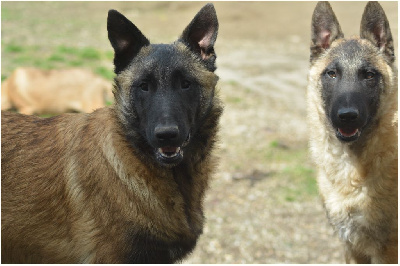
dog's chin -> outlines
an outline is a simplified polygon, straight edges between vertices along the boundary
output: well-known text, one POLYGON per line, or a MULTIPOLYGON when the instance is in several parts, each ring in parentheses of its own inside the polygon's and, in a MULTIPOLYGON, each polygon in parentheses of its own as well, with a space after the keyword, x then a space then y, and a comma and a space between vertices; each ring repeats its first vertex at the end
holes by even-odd
POLYGON ((357 128, 337 128, 336 131, 336 137, 341 141, 349 143, 354 142, 358 140, 361 134, 361 130, 357 128))

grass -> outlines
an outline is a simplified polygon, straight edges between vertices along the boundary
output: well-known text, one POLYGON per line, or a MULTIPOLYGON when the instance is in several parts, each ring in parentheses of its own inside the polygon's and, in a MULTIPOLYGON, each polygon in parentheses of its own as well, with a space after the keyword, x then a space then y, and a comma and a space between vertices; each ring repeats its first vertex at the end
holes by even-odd
POLYGON ((113 51, 104 51, 91 47, 76 47, 60 45, 53 48, 54 49, 42 51, 38 46, 23 46, 10 43, 2 43, 3 49, 3 54, 6 58, 7 64, 2 66, 2 81, 9 76, 16 67, 25 66, 29 66, 44 69, 54 69, 74 67, 85 67, 90 69, 95 73, 109 80, 113 80, 114 76, 112 67, 110 63, 113 57, 113 51))
POLYGON ((102 53, 97 50, 93 48, 89 47, 86 47, 78 51, 78 55, 84 60, 98 60, 102 59, 102 53))
POLYGON ((113 79, 115 75, 112 69, 103 66, 99 66, 94 69, 94 73, 95 73, 107 79, 111 80, 113 79))
POLYGON ((13 44, 10 44, 5 47, 4 52, 9 53, 19 53, 24 51, 24 48, 21 46, 13 44))
POLYGON ((242 101, 243 100, 239 97, 229 96, 227 96, 226 101, 230 103, 236 104, 240 104, 242 101))
POLYGON ((292 202, 296 201, 300 201, 308 197, 314 197, 318 195, 318 189, 315 177, 314 169, 301 164, 295 164, 297 165, 292 165, 285 168, 282 172, 282 174, 287 176, 291 181, 291 186, 286 187, 283 191, 283 196, 286 201, 292 202))
POLYGON ((275 164, 282 165, 282 169, 274 173, 276 178, 280 179, 285 186, 280 186, 277 192, 279 199, 288 202, 298 202, 314 198, 318 196, 318 189, 315 176, 315 172, 308 159, 308 150, 306 145, 298 147, 291 147, 283 143, 279 140, 272 140, 264 149, 262 158, 270 164, 275 164))

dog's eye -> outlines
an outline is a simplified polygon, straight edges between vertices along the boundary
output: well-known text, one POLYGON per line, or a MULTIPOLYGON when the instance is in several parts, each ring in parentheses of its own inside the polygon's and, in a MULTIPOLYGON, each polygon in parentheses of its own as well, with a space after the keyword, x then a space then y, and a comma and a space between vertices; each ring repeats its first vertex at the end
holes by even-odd
POLYGON ((365 79, 371 79, 375 77, 375 73, 371 71, 367 71, 365 74, 365 79))
POLYGON ((148 89, 148 83, 146 82, 142 82, 139 86, 142 91, 148 91, 149 87, 148 89))
POLYGON ((327 70, 327 75, 331 78, 336 78, 337 76, 336 71, 332 70, 328 71, 327 70))
POLYGON ((181 83, 181 88, 184 89, 188 89, 190 87, 191 83, 187 80, 182 80, 181 83))

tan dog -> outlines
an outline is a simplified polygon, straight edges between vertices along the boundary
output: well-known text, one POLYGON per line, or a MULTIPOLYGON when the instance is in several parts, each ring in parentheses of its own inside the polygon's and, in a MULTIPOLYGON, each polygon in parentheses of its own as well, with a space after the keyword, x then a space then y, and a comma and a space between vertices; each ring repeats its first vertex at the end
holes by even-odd
POLYGON ((308 100, 308 116, 310 131, 310 150, 318 170, 318 183, 328 218, 340 238, 346 244, 346 262, 369 263, 397 263, 398 199, 398 146, 397 142, 398 108, 397 101, 398 93, 393 42, 388 22, 382 7, 376 2, 368 2, 361 21, 361 36, 345 39, 330 5, 326 2, 319 2, 314 11, 312 22, 311 66, 307 94, 308 100))
POLYGON ((1 87, 2 97, 2 110, 6 110, 12 107, 17 108, 20 113, 27 114, 57 114, 74 111, 77 112, 91 112, 106 105, 106 101, 112 99, 112 83, 100 77, 95 75, 89 70, 77 68, 57 70, 44 70, 25 67, 27 68, 17 68, 8 79, 3 82, 1 87))
POLYGON ((47 119, 2 111, 1 174, 2 263, 170 263, 180 261, 194 249, 198 238, 202 234, 204 220, 203 207, 204 194, 217 161, 212 155, 222 108, 215 89, 218 79, 214 72, 216 55, 213 49, 218 30, 218 22, 213 4, 208 4, 200 10, 176 42, 169 44, 151 44, 133 23, 115 10, 109 10, 107 27, 108 35, 115 52, 114 64, 116 74, 114 91, 116 102, 114 106, 99 109, 89 114, 65 114, 47 119))

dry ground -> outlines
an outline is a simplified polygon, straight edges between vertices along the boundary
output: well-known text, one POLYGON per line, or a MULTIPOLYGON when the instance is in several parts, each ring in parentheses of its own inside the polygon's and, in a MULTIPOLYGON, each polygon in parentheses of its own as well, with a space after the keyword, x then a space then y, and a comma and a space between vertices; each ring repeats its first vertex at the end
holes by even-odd
MULTIPOLYGON (((221 27, 216 46, 220 93, 225 103, 225 112, 221 120, 220 148, 218 152, 221 162, 206 198, 205 209, 207 220, 204 231, 195 250, 185 263, 344 263, 341 246, 327 222, 316 190, 314 169, 307 157, 307 138, 314 130, 306 127, 305 94, 307 76, 311 14, 317 2, 214 2, 221 27)), ((106 17, 108 9, 117 9, 134 22, 152 42, 173 42, 204 3, 200 2, 40 2, 32 3, 2 2, 2 47, 13 44, 39 47, 42 53, 60 45, 83 47, 87 46, 111 51, 106 32, 106 17)), ((337 15, 345 34, 357 34, 365 2, 334 2, 332 6, 337 15)), ((382 6, 387 13, 397 46, 397 2, 383 2, 382 6)), ((2 48, 2 76, 7 76, 18 63, 2 48)), ((111 61, 104 63, 112 69, 111 61)))

